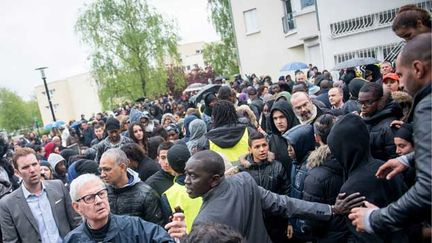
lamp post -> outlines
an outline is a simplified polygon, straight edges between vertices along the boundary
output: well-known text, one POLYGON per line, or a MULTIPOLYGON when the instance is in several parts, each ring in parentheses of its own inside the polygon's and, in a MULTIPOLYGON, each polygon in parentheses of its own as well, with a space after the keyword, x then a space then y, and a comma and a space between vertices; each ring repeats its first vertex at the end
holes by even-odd
POLYGON ((39 70, 41 74, 42 79, 44 83, 45 90, 47 97, 50 109, 54 123, 56 120, 56 119, 53 108, 50 95, 49 93, 48 86, 46 80, 45 72, 43 71, 48 67, 39 67, 41 68, 37 68, 34 70, 39 70))

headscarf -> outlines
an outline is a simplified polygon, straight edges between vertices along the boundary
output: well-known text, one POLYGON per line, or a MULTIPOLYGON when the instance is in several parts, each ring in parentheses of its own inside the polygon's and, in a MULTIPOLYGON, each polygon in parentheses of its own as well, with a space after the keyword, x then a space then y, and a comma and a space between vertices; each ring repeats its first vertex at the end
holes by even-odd
POLYGON ((199 148, 203 148, 207 145, 207 140, 205 136, 207 129, 206 125, 204 121, 200 119, 195 119, 189 124, 190 136, 189 142, 186 143, 186 144, 188 148, 192 155, 194 149, 198 147, 199 148))

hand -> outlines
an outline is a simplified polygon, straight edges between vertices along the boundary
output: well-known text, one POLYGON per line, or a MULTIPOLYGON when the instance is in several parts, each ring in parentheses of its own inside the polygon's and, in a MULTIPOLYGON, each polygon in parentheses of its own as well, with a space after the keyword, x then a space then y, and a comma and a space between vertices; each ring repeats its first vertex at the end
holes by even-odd
POLYGON ((375 175, 379 178, 384 178, 384 177, 388 180, 392 179, 394 177, 400 173, 408 169, 408 167, 396 159, 391 159, 389 160, 378 168, 378 170, 375 175))
POLYGON ((378 207, 366 201, 365 202, 365 206, 367 207, 360 208, 362 207, 353 208, 348 216, 348 217, 352 222, 358 232, 365 232, 366 230, 364 222, 364 219, 367 212, 372 209, 376 208, 378 207))
POLYGON ((292 238, 294 233, 293 227, 290 223, 287 228, 287 238, 290 239, 292 238))
POLYGON ((400 128, 403 123, 404 125, 404 122, 399 120, 395 120, 390 123, 390 127, 394 127, 393 126, 397 128, 400 128))
POLYGON ((177 239, 175 238, 179 239, 186 235, 187 233, 186 229, 187 229, 185 221, 185 217, 183 213, 174 213, 172 217, 172 222, 168 223, 165 227, 165 228, 170 236, 172 238, 177 239))
POLYGON ((347 196, 346 197, 346 193, 339 193, 336 199, 335 205, 332 208, 332 213, 335 214, 347 214, 352 208, 357 207, 364 205, 364 203, 365 197, 360 195, 360 194, 361 193, 357 192, 347 196))

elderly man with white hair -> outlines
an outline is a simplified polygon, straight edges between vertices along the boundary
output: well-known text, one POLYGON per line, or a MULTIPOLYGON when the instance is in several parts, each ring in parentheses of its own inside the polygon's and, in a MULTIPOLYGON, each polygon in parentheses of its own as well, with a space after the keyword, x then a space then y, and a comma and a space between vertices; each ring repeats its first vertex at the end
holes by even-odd
POLYGON ((172 237, 180 238, 186 234, 186 227, 184 221, 184 216, 181 214, 174 214, 175 220, 164 227, 168 229, 168 233, 160 226, 143 220, 137 217, 132 216, 111 214, 110 209, 107 190, 102 180, 94 174, 85 174, 80 176, 71 183, 70 188, 70 193, 73 209, 82 216, 84 222, 65 237, 64 242, 175 242, 172 237))

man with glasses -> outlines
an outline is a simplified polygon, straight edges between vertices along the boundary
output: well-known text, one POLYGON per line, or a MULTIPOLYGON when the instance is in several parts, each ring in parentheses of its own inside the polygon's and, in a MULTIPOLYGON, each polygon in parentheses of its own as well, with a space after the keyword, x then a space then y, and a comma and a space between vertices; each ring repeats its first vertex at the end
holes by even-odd
POLYGON ((22 178, 22 186, 0 200, 0 222, 3 242, 61 242, 68 232, 78 225, 79 219, 72 209, 71 204, 71 200, 66 188, 60 180, 49 180, 41 181, 41 172, 40 165, 33 150, 29 148, 19 148, 13 156, 13 164, 15 169, 15 173, 22 178))
POLYGON ((123 215, 121 216, 110 213, 110 206, 108 200, 108 192, 102 180, 94 174, 85 174, 80 176, 71 183, 70 188, 70 195, 72 199, 72 206, 74 210, 82 216, 83 220, 82 224, 66 236, 64 242, 174 242, 172 237, 179 238, 185 235, 186 229, 184 221, 184 215, 175 213, 174 218, 179 219, 167 224, 165 228, 168 229, 168 233, 160 226, 143 220, 137 217, 123 215))
POLYGON ((367 125, 370 136, 371 153, 374 158, 386 161, 389 159, 397 157, 396 151, 396 147, 394 143, 394 135, 390 125, 392 121, 400 119, 403 116, 401 107, 395 102, 391 98, 389 93, 385 94, 382 85, 375 83, 367 83, 360 89, 358 101, 361 106, 361 116, 367 125))

